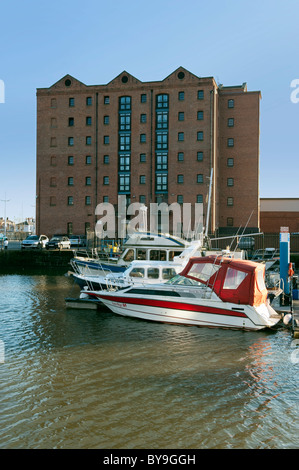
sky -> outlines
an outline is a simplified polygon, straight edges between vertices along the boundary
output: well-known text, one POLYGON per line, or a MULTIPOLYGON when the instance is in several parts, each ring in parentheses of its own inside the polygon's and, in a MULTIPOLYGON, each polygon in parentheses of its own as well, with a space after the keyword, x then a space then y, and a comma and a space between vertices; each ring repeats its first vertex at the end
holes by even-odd
POLYGON ((107 84, 124 70, 144 82, 162 80, 181 66, 198 76, 213 76, 217 83, 225 86, 247 84, 249 91, 261 91, 260 118, 260 198, 278 198, 299 197, 298 135, 299 113, 299 49, 298 30, 299 0, 272 1, 266 0, 215 0, 211 2, 200 0, 131 0, 110 2, 99 0, 51 0, 51 2, 38 0, 0 1, 0 217, 8 217, 16 222, 35 215, 36 177, 36 89, 50 86, 68 73, 87 85, 107 84))

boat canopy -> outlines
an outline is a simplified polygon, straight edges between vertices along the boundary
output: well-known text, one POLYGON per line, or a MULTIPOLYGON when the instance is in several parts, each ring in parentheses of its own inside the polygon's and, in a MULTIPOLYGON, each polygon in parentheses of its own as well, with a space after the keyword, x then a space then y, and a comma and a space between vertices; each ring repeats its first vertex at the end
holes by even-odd
POLYGON ((191 258, 185 268, 180 274, 187 278, 193 279, 211 288, 218 296, 222 301, 255 306, 258 306, 266 301, 267 295, 267 290, 264 282, 265 272, 265 265, 246 260, 226 258, 221 256, 208 256, 199 258, 197 257, 191 258))

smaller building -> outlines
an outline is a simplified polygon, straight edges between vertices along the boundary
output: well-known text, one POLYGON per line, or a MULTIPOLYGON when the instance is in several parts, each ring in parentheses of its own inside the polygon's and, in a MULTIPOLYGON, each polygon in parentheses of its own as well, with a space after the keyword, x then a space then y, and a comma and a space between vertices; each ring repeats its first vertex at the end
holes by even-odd
POLYGON ((299 233, 299 198, 260 198, 260 228, 263 233, 279 233, 282 226, 289 227, 289 233, 299 233))

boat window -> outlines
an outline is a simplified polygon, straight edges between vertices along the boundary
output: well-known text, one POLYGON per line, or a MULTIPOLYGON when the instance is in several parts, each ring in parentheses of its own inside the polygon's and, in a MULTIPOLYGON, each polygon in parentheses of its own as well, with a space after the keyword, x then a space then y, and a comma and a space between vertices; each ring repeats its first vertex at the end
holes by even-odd
POLYGON ((236 270, 237 269, 228 268, 226 275, 225 281, 224 282, 223 289, 237 289, 243 280, 244 280, 248 273, 236 270))
POLYGON ((137 252, 137 260, 145 260, 146 258, 146 250, 144 249, 138 249, 137 252))
POLYGON ((171 268, 163 268, 162 273, 162 279, 170 279, 174 277, 176 273, 175 269, 171 268))
POLYGON ((134 260, 134 251, 133 249, 129 249, 125 255, 124 257, 124 261, 130 261, 134 260))
POLYGON ((128 290, 127 293, 132 294, 146 295, 153 296, 165 296, 180 297, 180 295, 178 292, 174 291, 168 291, 161 289, 162 290, 150 289, 143 288, 141 289, 136 288, 132 288, 128 290))
POLYGON ((132 277, 136 277, 143 278, 144 276, 144 268, 133 268, 130 273, 129 276, 132 277))
POLYGON ((172 261, 174 257, 181 255, 182 251, 170 251, 169 254, 169 261, 172 261))
POLYGON ((265 288, 266 290, 266 286, 265 285, 263 272, 260 270, 259 270, 257 275, 257 279, 258 289, 262 292, 265 288))
POLYGON ((165 284, 178 285, 194 285, 198 286, 198 285, 197 281, 190 279, 180 275, 176 275, 165 283, 165 284))
POLYGON ((220 269, 220 265, 217 265, 209 263, 196 263, 198 264, 194 264, 188 273, 188 276, 191 276, 196 278, 203 282, 207 282, 213 274, 214 274, 220 269))
POLYGON ((158 279, 159 277, 159 269, 157 268, 149 268, 148 271, 148 278, 151 279, 158 279))
POLYGON ((166 251, 164 250, 150 250, 150 260, 155 261, 166 261, 166 251))

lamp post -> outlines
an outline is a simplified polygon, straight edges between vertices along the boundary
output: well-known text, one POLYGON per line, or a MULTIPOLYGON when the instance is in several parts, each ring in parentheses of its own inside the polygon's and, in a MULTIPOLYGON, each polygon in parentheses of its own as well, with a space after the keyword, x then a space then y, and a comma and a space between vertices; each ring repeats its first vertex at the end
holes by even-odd
POLYGON ((6 197, 6 192, 5 194, 5 199, 0 201, 3 202, 4 202, 4 235, 6 238, 6 203, 10 201, 11 200, 7 200, 6 197))

